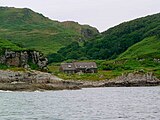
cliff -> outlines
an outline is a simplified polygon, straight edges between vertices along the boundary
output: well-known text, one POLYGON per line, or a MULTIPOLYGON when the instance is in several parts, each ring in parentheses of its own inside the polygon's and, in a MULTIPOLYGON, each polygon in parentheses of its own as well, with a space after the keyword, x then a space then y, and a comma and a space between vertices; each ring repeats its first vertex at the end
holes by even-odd
POLYGON ((21 51, 17 51, 7 50, 7 48, 1 56, 0 54, 0 62, 1 64, 5 64, 9 66, 13 66, 26 68, 30 68, 30 67, 32 68, 34 66, 40 69, 41 70, 47 70, 47 65, 48 61, 47 58, 44 57, 40 52, 28 50, 21 51))

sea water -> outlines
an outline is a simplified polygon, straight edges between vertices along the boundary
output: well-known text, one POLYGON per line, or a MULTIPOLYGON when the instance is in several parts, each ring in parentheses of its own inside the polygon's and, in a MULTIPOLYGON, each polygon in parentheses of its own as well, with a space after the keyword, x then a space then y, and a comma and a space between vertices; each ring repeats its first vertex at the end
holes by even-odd
POLYGON ((107 88, 90 88, 79 90, 71 90, 55 91, 37 92, 39 91, 33 92, 20 92, 0 91, 0 120, 160 120, 160 87, 109 87, 107 88))

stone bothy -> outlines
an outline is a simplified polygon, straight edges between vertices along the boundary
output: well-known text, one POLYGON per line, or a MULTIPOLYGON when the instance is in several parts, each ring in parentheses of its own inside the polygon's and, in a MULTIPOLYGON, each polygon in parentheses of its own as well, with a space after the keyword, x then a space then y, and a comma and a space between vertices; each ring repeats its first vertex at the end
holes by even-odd
POLYGON ((75 62, 71 63, 62 63, 60 67, 60 71, 66 73, 70 74, 77 73, 97 73, 98 71, 97 70, 97 66, 95 62, 75 62))
POLYGON ((60 67, 60 71, 66 73, 72 73, 70 74, 76 73, 76 69, 74 64, 72 63, 62 63, 60 67))

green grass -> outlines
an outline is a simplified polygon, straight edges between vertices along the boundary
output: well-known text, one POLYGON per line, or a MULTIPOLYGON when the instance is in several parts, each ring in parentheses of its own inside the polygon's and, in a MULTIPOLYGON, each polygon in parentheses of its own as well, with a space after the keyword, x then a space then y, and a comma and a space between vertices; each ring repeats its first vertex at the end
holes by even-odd
POLYGON ((14 44, 11 42, 7 40, 1 39, 0 37, 0 55, 3 55, 5 51, 5 49, 14 50, 12 51, 17 51, 26 50, 20 47, 15 44, 14 44))
POLYGON ((8 66, 4 64, 1 64, 0 62, 0 70, 5 70, 18 71, 25 71, 25 69, 20 67, 8 66))
POLYGON ((72 74, 70 75, 62 73, 59 72, 54 75, 56 75, 61 78, 67 80, 79 80, 86 81, 84 80, 91 81, 99 81, 109 79, 111 79, 121 75, 121 72, 117 71, 98 71, 98 73, 94 73, 82 74, 72 74))
POLYGON ((0 40, 0 49, 8 49, 18 51, 19 50, 23 50, 23 49, 15 44, 14 44, 11 42, 7 40, 1 39, 0 40))
POLYGON ((0 70, 5 70, 9 68, 7 65, 3 64, 0 63, 0 70))
MULTIPOLYGON (((132 70, 144 70, 146 72, 153 72, 159 79, 160 77, 160 61, 158 61, 160 58, 160 37, 158 36, 154 36, 146 38, 140 42, 137 43, 132 46, 118 57, 115 61, 110 64, 111 67, 112 65, 115 70, 116 68, 116 67, 123 70, 127 69, 132 70)), ((107 62, 106 63, 107 65, 107 62)))
POLYGON ((160 37, 154 36, 153 37, 149 37, 136 44, 135 44, 129 48, 128 49, 128 50, 123 53, 119 56, 120 59, 127 58, 146 58, 146 57, 150 58, 148 57, 153 58, 160 58, 160 37))
POLYGON ((57 21, 51 20, 48 18, 27 8, 23 9, 6 7, 0 7, 0 38, 6 39, 12 41, 13 43, 17 43, 26 48, 33 49, 40 51, 46 55, 48 54, 57 52, 60 48, 65 46, 73 42, 73 41, 86 40, 87 38, 85 35, 81 34, 81 30, 84 29, 90 29, 93 33, 93 35, 98 33, 97 29, 94 28, 89 26, 83 25, 73 22, 64 22, 62 23, 57 21))
POLYGON ((76 73, 78 74, 67 74, 60 72, 59 73, 59 69, 60 65, 59 64, 55 65, 57 64, 53 64, 48 66, 49 69, 49 73, 50 72, 59 77, 65 80, 80 80, 95 81, 99 81, 109 79, 111 79, 121 75, 123 72, 124 71, 110 70, 98 70, 98 73, 94 73, 80 74, 76 73))
POLYGON ((47 67, 49 67, 49 71, 55 75, 65 80, 80 80, 97 81, 106 80, 110 80, 117 77, 122 75, 123 74, 131 73, 137 71, 135 72, 140 72, 144 73, 151 72, 158 78, 160 78, 160 62, 157 62, 152 59, 136 60, 138 59, 129 58, 131 59, 122 59, 107 61, 96 61, 98 66, 98 73, 90 74, 67 74, 60 72, 59 71, 60 64, 52 64, 47 67))
POLYGON ((128 59, 121 59, 109 61, 105 61, 102 63, 101 64, 100 68, 101 67, 102 67, 104 71, 105 70, 119 71, 119 72, 121 71, 123 73, 130 72, 139 71, 144 73, 151 72, 156 76, 159 78, 160 78, 160 62, 154 61, 154 59, 150 59, 148 58, 141 60, 136 59, 132 58, 128 59))

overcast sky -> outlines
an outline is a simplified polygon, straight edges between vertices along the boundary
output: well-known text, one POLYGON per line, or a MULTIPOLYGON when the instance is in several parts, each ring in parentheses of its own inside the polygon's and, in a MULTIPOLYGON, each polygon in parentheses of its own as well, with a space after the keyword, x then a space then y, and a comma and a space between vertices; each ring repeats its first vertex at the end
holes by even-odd
POLYGON ((78 22, 82 24, 88 24, 97 28, 101 31, 107 30, 109 28, 122 22, 134 19, 140 17, 160 12, 160 0, 0 0, 0 5, 2 6, 15 7, 22 8, 26 7, 31 9, 37 12, 41 13, 45 16, 50 18, 51 19, 61 21, 65 21, 67 20, 74 21, 78 22))

